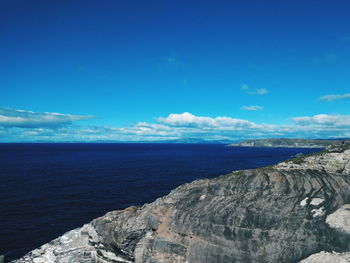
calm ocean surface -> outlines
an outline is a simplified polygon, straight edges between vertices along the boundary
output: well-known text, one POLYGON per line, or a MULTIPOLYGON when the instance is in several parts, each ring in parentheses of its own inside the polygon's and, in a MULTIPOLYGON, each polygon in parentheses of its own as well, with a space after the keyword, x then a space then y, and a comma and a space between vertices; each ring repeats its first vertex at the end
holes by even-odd
POLYGON ((239 169, 255 168, 272 164, 289 158, 298 153, 309 153, 318 150, 312 149, 256 148, 228 147, 224 145, 208 144, 0 144, 0 254, 5 254, 11 259, 17 258, 29 251, 53 239, 67 231, 80 226, 109 211, 154 201, 158 197, 168 194, 170 190, 181 184, 202 178, 211 178, 239 169))

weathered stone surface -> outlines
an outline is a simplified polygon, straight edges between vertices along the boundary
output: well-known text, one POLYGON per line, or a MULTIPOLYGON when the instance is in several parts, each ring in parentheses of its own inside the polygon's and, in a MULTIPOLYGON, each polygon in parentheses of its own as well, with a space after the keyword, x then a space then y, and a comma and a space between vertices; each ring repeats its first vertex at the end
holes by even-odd
POLYGON ((350 200, 350 155, 349 144, 330 149, 322 153, 301 157, 268 167, 234 172, 211 180, 200 180, 180 186, 167 195, 141 207, 131 207, 124 210, 111 212, 78 229, 72 231, 17 260, 13 263, 36 262, 135 262, 140 263, 181 262, 188 263, 208 262, 212 263, 227 262, 297 262, 308 257, 305 262, 337 262, 335 261, 314 261, 326 253, 326 258, 347 260, 346 251, 350 250, 350 234, 339 226, 344 227, 344 220, 335 220, 338 216, 342 217, 350 200), (336 251, 340 254, 331 254, 321 251, 336 251))
POLYGON ((344 232, 350 234, 350 204, 345 204, 347 205, 344 205, 333 213, 327 216, 326 221, 329 226, 338 230, 339 231, 344 232))
POLYGON ((350 262, 350 253, 341 253, 331 252, 333 253, 322 251, 322 252, 315 254, 312 255, 305 259, 299 262, 302 263, 346 263, 350 262))

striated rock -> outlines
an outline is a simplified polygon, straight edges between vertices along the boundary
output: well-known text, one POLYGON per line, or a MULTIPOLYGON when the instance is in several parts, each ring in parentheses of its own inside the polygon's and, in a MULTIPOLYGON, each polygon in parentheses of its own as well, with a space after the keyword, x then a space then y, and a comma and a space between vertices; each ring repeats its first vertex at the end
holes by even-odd
POLYGON ((33 251, 13 263, 36 262, 61 262, 135 262, 139 263, 176 262, 192 263, 205 262, 300 262, 349 262, 350 238, 348 217, 350 196, 350 144, 344 144, 316 154, 302 156, 268 167, 234 172, 211 180, 200 180, 180 186, 167 195, 141 207, 130 207, 121 211, 114 211, 94 220, 81 228, 73 230, 33 251))

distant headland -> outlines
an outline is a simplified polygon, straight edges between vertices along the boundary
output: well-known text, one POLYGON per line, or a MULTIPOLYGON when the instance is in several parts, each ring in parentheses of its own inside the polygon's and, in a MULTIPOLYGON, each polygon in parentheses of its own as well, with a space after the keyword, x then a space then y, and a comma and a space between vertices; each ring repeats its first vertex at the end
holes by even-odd
POLYGON ((346 141, 346 139, 314 139, 316 140, 308 139, 301 139, 279 138, 269 138, 267 139, 257 139, 245 140, 237 143, 231 144, 229 146, 252 147, 265 147, 288 148, 326 148, 333 145, 340 145, 346 141))

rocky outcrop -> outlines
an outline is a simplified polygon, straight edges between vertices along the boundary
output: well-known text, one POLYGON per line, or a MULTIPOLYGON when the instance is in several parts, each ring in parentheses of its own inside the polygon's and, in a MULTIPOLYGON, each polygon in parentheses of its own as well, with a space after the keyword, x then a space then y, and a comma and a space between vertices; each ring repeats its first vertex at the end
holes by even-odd
POLYGON ((299 139, 279 138, 271 138, 267 139, 263 139, 247 140, 233 144, 228 145, 230 146, 251 147, 265 147, 286 148, 324 148, 335 145, 339 145, 343 143, 345 141, 341 140, 311 140, 299 139))
POLYGON ((135 262, 139 263, 176 262, 211 262, 349 262, 350 238, 350 205, 350 144, 345 144, 319 153, 296 158, 269 167, 239 171, 209 180, 200 180, 180 186, 167 195, 141 207, 130 207, 124 210, 111 212, 78 229, 73 230, 18 259, 13 263, 70 262, 135 262))

